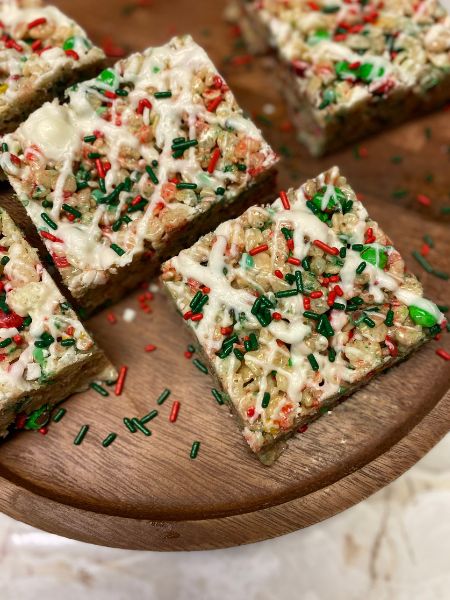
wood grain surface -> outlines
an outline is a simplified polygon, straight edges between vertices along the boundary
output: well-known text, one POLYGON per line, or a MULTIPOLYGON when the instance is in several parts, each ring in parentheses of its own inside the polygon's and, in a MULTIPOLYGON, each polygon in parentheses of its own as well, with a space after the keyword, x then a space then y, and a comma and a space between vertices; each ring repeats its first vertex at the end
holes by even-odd
MULTIPOLYGON (((304 527, 331 516, 370 495, 409 468, 450 429, 449 363, 435 356, 436 347, 450 348, 450 335, 432 343, 403 364, 381 376, 291 442, 289 448, 273 467, 264 467, 251 455, 226 408, 212 399, 210 377, 199 372, 183 354, 191 340, 161 294, 156 293, 149 315, 139 309, 139 291, 89 321, 88 325, 117 366, 128 365, 129 370, 123 395, 104 398, 91 392, 76 395, 65 404, 68 413, 60 423, 52 424, 47 436, 31 433, 15 435, 0 447, 0 508, 7 514, 46 530, 94 543, 127 548, 170 550, 217 548, 253 542, 304 527), (143 416, 156 407, 160 414, 148 424, 153 435, 129 434, 122 423, 123 417, 143 416), (83 423, 91 427, 82 445, 74 447, 73 440, 83 423), (177 422, 169 423, 169 415, 173 400, 182 403, 177 422), (173 392, 162 406, 156 406, 156 399, 166 386, 173 392), (202 441, 197 459, 190 459, 189 453, 193 440, 202 441), (107 449, 100 443, 112 431, 119 436, 107 449), (126 308, 138 312, 131 324, 122 319, 126 308), (148 343, 158 347, 150 354, 143 350, 148 343), (117 317, 116 325, 107 321, 109 311, 117 317)), ((370 213, 381 223, 424 284, 426 294, 440 304, 448 304, 450 283, 425 273, 410 256, 413 249, 420 249, 425 232, 436 242, 428 258, 440 270, 450 270, 448 217, 440 209, 450 204, 450 113, 443 111, 371 138, 359 146, 319 160, 308 157, 286 125, 286 115, 278 94, 276 82, 264 59, 246 63, 245 48, 222 20, 225 1, 156 0, 138 8, 123 0, 54 1, 81 23, 98 44, 109 36, 129 52, 165 42, 172 34, 189 32, 208 50, 242 104, 263 127, 267 138, 284 157, 280 169, 280 188, 296 185, 336 163, 362 196, 370 213), (432 206, 424 207, 416 200, 419 193, 430 197, 432 206)), ((1 190, 1 203, 10 206, 11 194, 5 184, 1 190)))

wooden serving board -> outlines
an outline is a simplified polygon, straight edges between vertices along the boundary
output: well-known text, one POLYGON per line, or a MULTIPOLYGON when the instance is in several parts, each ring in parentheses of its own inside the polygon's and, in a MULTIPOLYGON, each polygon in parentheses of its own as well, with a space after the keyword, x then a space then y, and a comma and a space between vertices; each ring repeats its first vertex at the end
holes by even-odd
MULTIPOLYGON (((363 499, 408 469, 450 429, 449 364, 435 355, 436 347, 450 348, 450 335, 430 344, 406 363, 381 376, 291 442, 290 447, 273 467, 264 467, 251 455, 227 410, 212 399, 210 377, 199 372, 183 354, 191 339, 160 293, 156 294, 150 315, 140 311, 137 291, 112 309, 118 322, 110 325, 105 310, 88 324, 115 364, 130 367, 123 395, 104 398, 92 392, 77 395, 66 403, 67 414, 59 424, 52 424, 47 436, 27 432, 12 437, 0 447, 0 508, 8 515, 49 531, 94 543, 125 548, 172 550, 217 548, 257 541, 301 528, 328 517, 363 499), (122 417, 142 416, 155 407, 160 413, 150 424, 152 437, 128 433, 122 423, 122 417), (81 446, 72 445, 75 436, 85 422, 91 428, 81 446), (182 403, 177 422, 171 424, 168 419, 173 399, 182 403), (163 406, 156 406, 156 399, 166 386, 173 392, 163 406), (111 446, 104 449, 100 443, 110 431, 120 434, 111 446), (122 314, 127 307, 138 311, 135 321, 126 324, 122 314), (197 459, 190 459, 189 453, 193 440, 202 441, 197 459), (146 354, 144 347, 152 342, 158 349, 146 354)), ((425 273, 411 257, 412 249, 420 249, 425 232, 436 242, 428 258, 436 268, 450 270, 448 220, 440 210, 450 203, 450 128, 449 113, 443 111, 368 140, 360 146, 320 160, 310 159, 285 126, 286 118, 273 77, 260 59, 244 66, 245 58, 224 61, 226 55, 246 52, 221 19, 225 1, 156 0, 136 9, 124 0, 61 0, 56 3, 78 20, 98 43, 113 33, 114 42, 133 51, 164 42, 174 33, 190 32, 210 52, 244 107, 263 123, 266 136, 276 149, 288 156, 280 165, 280 189, 295 185, 337 162, 364 199, 369 210, 391 236, 411 268, 420 275, 428 295, 440 304, 448 304, 450 283, 425 273), (423 207, 415 198, 419 192, 431 198, 431 207, 423 207), (394 156, 404 157, 399 165, 391 161, 394 156)), ((11 194, 4 185, 1 199, 6 204, 11 194)))

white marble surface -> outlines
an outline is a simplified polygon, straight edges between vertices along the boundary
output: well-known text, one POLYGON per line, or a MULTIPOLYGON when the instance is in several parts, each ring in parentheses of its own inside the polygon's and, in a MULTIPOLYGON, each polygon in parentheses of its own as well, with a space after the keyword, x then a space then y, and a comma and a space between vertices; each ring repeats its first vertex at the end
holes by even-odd
POLYGON ((366 501, 325 522, 284 537, 244 547, 207 552, 177 553, 134 552, 96 547, 44 533, 0 515, 0 600, 34 600, 38 598, 73 600, 84 598, 99 600, 280 600, 450 600, 450 434, 432 452, 398 480, 366 501))

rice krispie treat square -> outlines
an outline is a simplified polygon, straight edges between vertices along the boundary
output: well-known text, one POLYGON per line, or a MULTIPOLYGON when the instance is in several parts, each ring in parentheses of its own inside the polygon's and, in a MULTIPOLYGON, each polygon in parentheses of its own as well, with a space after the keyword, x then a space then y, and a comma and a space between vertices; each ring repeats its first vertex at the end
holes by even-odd
POLYGON ((14 130, 34 110, 50 99, 62 93, 67 86, 82 79, 91 77, 101 70, 105 57, 103 51, 93 46, 83 29, 54 6, 42 6, 41 1, 0 0, 0 133, 14 130))
POLYGON ((224 223, 164 265, 162 277, 166 290, 196 337, 213 374, 238 419, 246 441, 263 462, 271 463, 283 447, 283 441, 299 428, 322 414, 380 372, 399 362, 441 331, 446 321, 436 305, 423 297, 422 286, 413 274, 407 272, 402 258, 387 235, 369 215, 336 167, 303 184, 301 188, 283 193, 272 205, 250 208, 239 218, 224 223))
POLYGON ((49 419, 51 408, 74 392, 87 387, 93 381, 115 379, 115 370, 95 343, 38 259, 37 253, 28 243, 7 213, 0 208, 0 437, 5 436, 10 428, 41 429, 49 419))
POLYGON ((312 2, 305 0, 240 0, 244 35, 253 49, 273 48, 277 63, 277 74, 281 77, 282 91, 286 98, 301 141, 305 143, 313 155, 320 155, 385 127, 438 107, 450 99, 450 17, 438 0, 417 1, 413 0, 319 0, 312 2))
POLYGON ((256 202, 264 203, 273 197, 276 156, 253 123, 243 114, 232 93, 203 49, 187 36, 175 38, 167 45, 135 54, 100 73, 96 79, 81 83, 68 91, 69 104, 48 103, 35 112, 12 134, 4 137, 0 163, 42 237, 72 295, 88 310, 117 297, 157 271, 162 261, 190 245, 202 234, 256 202))

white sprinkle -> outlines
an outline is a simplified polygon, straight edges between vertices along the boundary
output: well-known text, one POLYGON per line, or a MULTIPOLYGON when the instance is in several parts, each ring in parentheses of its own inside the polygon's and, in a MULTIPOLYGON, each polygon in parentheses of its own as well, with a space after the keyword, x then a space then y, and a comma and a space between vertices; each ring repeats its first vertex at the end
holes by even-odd
POLYGON ((263 106, 263 112, 268 115, 272 115, 275 113, 276 109, 276 107, 272 104, 268 103, 263 106))
POLYGON ((128 308, 124 310, 123 317, 124 321, 129 323, 133 321, 135 318, 137 313, 136 312, 136 311, 130 308, 128 308))
POLYGON ((158 284, 154 283, 153 283, 149 285, 149 291, 153 292, 151 293, 156 293, 160 291, 160 288, 158 284))

